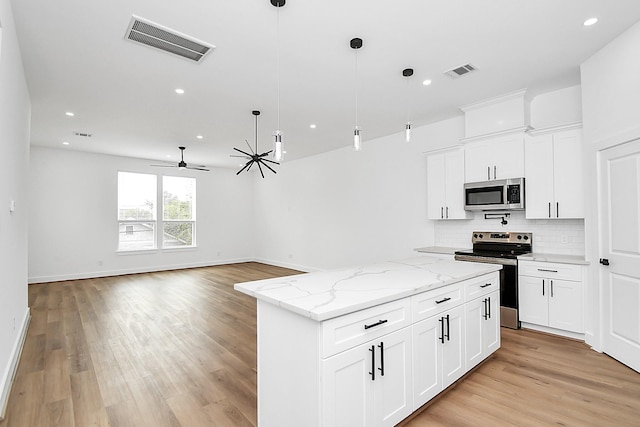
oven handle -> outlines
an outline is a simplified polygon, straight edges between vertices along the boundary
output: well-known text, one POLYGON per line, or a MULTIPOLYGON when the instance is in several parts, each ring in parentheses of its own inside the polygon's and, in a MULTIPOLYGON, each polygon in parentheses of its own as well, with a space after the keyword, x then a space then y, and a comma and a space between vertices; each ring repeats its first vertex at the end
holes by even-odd
POLYGON ((455 255, 454 259, 458 261, 465 261, 485 263, 505 265, 517 266, 517 259, 503 258, 484 257, 480 256, 464 255, 455 255))

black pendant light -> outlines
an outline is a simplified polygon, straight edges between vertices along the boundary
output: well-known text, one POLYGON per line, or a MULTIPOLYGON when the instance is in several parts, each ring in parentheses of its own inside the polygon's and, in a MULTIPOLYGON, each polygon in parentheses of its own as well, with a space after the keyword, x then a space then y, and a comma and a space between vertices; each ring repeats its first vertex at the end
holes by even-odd
POLYGON ((411 123, 409 120, 409 77, 413 76, 414 70, 411 68, 407 68, 402 71, 402 75, 406 78, 407 84, 407 120, 405 126, 405 138, 406 142, 410 142, 411 138, 411 123))
POLYGON ((286 1, 284 0, 270 0, 272 5, 277 8, 277 26, 276 24, 277 35, 276 39, 277 49, 276 58, 277 68, 276 72, 277 76, 277 129, 274 133, 273 150, 273 159, 278 162, 283 161, 284 151, 284 146, 282 140, 282 134, 280 130, 280 30, 279 26, 280 18, 280 8, 285 5, 286 1))
POLYGON ((358 68, 357 53, 358 49, 362 48, 363 42, 361 38, 354 38, 350 40, 350 46, 355 52, 355 105, 355 123, 354 132, 353 147, 355 151, 361 151, 361 131, 358 125, 358 68))
POLYGON ((279 165, 279 163, 265 158, 267 156, 273 151, 271 150, 258 155, 258 117, 261 111, 253 110, 252 113, 255 117, 255 149, 253 149, 246 139, 245 141, 251 152, 251 154, 234 147, 235 150, 243 154, 242 156, 238 155, 231 155, 231 157, 239 157, 248 160, 244 166, 237 172, 237 175, 246 170, 250 170, 254 163, 257 164, 263 179, 264 177, 262 166, 264 166, 275 174, 277 172, 265 162, 279 165))

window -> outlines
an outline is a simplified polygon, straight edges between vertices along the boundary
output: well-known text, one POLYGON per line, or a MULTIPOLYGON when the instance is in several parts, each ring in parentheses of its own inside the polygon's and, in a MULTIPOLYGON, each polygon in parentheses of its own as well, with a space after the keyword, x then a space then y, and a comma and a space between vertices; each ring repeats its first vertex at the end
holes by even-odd
POLYGON ((181 247, 194 245, 195 217, 195 199, 196 181, 194 178, 163 176, 163 247, 181 247))
POLYGON ((161 181, 157 175, 125 172, 118 172, 118 225, 119 230, 118 251, 125 251, 149 250, 159 248, 168 248, 191 247, 195 246, 195 222, 196 182, 194 178, 163 176, 161 181), (161 205, 156 202, 160 197, 161 205), (160 237, 158 230, 163 231, 160 237))
POLYGON ((124 251, 154 249, 156 246, 155 242, 157 193, 156 189, 157 179, 155 175, 123 172, 118 172, 118 206, 119 240, 118 249, 124 251))

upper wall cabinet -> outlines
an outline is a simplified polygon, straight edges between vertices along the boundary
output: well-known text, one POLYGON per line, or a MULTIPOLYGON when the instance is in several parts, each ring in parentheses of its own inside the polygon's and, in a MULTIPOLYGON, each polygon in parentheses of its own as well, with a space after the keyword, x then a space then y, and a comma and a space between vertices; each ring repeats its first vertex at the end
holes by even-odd
POLYGON ((491 137, 483 139, 479 141, 469 142, 465 144, 465 182, 475 182, 501 179, 516 178, 520 178, 524 176, 524 132, 517 132, 519 133, 491 137))
POLYGON ((571 218, 584 218, 584 207, 582 181, 582 129, 571 129, 547 133, 540 133, 534 132, 526 137, 525 151, 526 219, 571 218))
POLYGON ((427 181, 428 219, 465 219, 469 217, 469 213, 464 210, 464 193, 463 189, 464 179, 464 151, 460 148, 456 148, 451 150, 441 151, 428 154, 427 159, 427 181))

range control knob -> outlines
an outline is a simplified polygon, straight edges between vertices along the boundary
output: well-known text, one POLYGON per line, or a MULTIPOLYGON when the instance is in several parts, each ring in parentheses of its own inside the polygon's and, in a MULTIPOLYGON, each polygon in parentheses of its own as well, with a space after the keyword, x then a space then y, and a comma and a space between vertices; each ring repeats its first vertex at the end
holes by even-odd
POLYGON ((482 239, 483 238, 483 234, 481 234, 478 236, 482 239))
POLYGON ((474 238, 478 238, 478 234, 476 232, 473 236, 474 238))
POLYGON ((528 240, 529 238, 529 237, 525 235, 524 238, 524 240, 528 240))
POLYGON ((522 235, 517 235, 517 239, 520 240, 523 238, 522 235))

